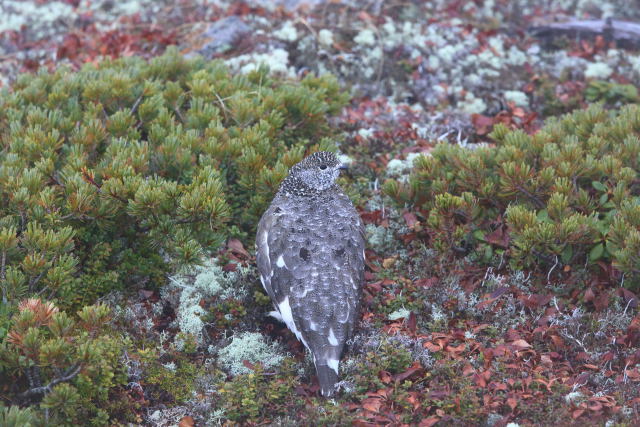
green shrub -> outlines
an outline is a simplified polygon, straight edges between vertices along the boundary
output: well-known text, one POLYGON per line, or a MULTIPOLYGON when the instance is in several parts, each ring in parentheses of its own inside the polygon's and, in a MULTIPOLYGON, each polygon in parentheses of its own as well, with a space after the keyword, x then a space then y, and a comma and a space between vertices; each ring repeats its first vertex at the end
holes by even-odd
MULTIPOLYGON (((58 425, 85 425, 88 421, 93 425, 109 425, 112 421, 108 408, 118 406, 119 410, 111 415, 123 421, 127 419, 131 404, 126 400, 118 405, 117 395, 127 382, 126 370, 120 360, 128 345, 126 341, 111 333, 107 325, 109 309, 101 305, 84 307, 77 315, 76 321, 49 302, 44 303, 36 298, 22 301, 9 333, 0 345, 0 376, 9 379, 9 395, 13 403, 38 405, 44 410, 39 413, 45 421, 58 425)), ((28 417, 31 412, 25 411, 13 416, 28 417)), ((4 414, 5 418, 11 415, 10 411, 4 414)))
POLYGON ((166 363, 161 363, 160 360, 162 360, 154 349, 150 350, 138 350, 137 356, 142 363, 142 367, 144 372, 145 393, 155 401, 178 403, 182 403, 192 397, 194 392, 194 383, 201 370, 195 364, 191 362, 182 354, 178 352, 174 353, 172 360, 166 363))
POLYGON ((286 358, 281 368, 275 375, 266 375, 263 367, 260 363, 254 366, 253 372, 236 376, 232 379, 219 384, 218 392, 220 396, 220 407, 224 409, 225 417, 234 422, 241 422, 256 421, 261 419, 287 415, 290 408, 300 403, 296 399, 292 400, 292 392, 298 381, 294 368, 294 361, 286 358))
POLYGON ((417 158, 408 184, 390 180, 384 184, 384 191, 399 203, 411 203, 424 215, 433 246, 445 254, 472 248, 476 250, 476 255, 488 261, 497 253, 508 256, 516 267, 538 267, 548 269, 556 265, 568 264, 581 265, 587 262, 612 261, 617 268, 631 276, 626 285, 639 284, 631 279, 640 273, 640 183, 638 179, 640 168, 640 108, 634 104, 609 113, 598 104, 588 109, 548 120, 545 126, 533 136, 519 130, 509 131, 504 125, 496 125, 491 135, 496 145, 472 149, 450 144, 440 144, 431 152, 432 156, 417 158))
POLYGON ((600 80, 595 80, 590 82, 585 91, 585 97, 588 101, 593 102, 603 101, 611 104, 620 103, 625 103, 640 102, 640 98, 637 87, 631 84, 621 84, 613 82, 609 82, 600 80))
POLYGON ((245 75, 232 76, 221 62, 206 62, 201 59, 184 59, 175 49, 147 63, 136 57, 85 65, 78 73, 62 68, 52 74, 45 71, 20 77, 12 89, 0 92, 0 256, 2 263, 0 286, 5 303, 35 292, 57 299, 62 308, 92 303, 96 297, 137 282, 151 287, 165 281, 165 275, 173 266, 196 262, 204 251, 214 249, 232 232, 242 238, 251 234, 261 213, 289 167, 303 158, 305 150, 330 149, 332 133, 325 116, 338 113, 347 100, 333 78, 308 76, 299 83, 273 80, 264 67, 245 75))
POLYGON ((37 417, 30 408, 20 408, 16 406, 5 407, 0 404, 0 425, 7 427, 34 427, 39 424, 37 417))

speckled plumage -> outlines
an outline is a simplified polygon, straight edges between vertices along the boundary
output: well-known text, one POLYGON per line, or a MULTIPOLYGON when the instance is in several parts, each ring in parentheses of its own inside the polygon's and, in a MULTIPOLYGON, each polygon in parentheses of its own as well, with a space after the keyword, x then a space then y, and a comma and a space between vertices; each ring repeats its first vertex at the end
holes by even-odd
POLYGON ((276 309, 272 314, 286 324, 312 353, 323 396, 332 396, 338 376, 339 361, 346 341, 352 336, 359 310, 364 271, 364 232, 360 217, 349 199, 335 182, 341 169, 341 164, 333 153, 319 152, 308 157, 293 167, 259 222, 256 240, 256 259, 263 286, 271 298, 276 309))

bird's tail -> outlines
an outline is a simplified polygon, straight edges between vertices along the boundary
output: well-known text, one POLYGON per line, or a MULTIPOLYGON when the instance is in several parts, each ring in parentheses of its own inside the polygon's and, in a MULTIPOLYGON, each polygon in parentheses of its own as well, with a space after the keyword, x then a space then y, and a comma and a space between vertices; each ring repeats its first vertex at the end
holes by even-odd
POLYGON ((336 392, 335 386, 338 381, 338 375, 336 371, 331 367, 325 364, 320 364, 319 360, 316 369, 317 375, 321 390, 322 395, 325 397, 330 397, 336 392))

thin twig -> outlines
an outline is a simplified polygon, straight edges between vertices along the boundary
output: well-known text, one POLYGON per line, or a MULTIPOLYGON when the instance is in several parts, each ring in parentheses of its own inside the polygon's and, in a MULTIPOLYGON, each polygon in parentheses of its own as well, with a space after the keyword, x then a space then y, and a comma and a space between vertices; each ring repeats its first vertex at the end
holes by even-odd
POLYGON ((22 393, 19 397, 26 398, 34 395, 38 395, 45 394, 52 391, 52 388, 56 385, 60 383, 69 381, 78 375, 81 369, 81 365, 77 364, 70 368, 64 376, 55 378, 48 384, 44 386, 36 387, 30 389, 22 393))
POLYGON ((521 186, 516 186, 516 189, 524 194, 533 201, 537 208, 542 209, 545 207, 545 204, 537 197, 521 186))

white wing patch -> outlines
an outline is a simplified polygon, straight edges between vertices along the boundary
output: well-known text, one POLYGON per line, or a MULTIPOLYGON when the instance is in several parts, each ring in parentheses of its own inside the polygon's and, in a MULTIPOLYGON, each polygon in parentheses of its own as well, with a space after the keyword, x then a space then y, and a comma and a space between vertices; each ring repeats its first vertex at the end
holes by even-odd
POLYGON ((328 359, 327 362, 327 366, 335 371, 336 375, 338 375, 339 361, 338 359, 328 359))
POLYGON ((306 347, 310 350, 305 340, 298 329, 293 318, 291 307, 289 303, 289 298, 290 297, 286 296, 283 301, 278 304, 278 311, 280 312, 281 318, 287 326, 306 347))
POLYGON ((332 328, 330 328, 329 332, 329 336, 328 338, 330 345, 335 346, 339 345, 338 344, 338 341, 336 337, 332 328))
POLYGON ((276 263, 277 267, 282 268, 284 268, 283 267, 288 269, 288 267, 287 267, 283 257, 284 256, 280 255, 277 260, 276 263))
POLYGON ((264 249, 264 253, 267 259, 267 263, 270 264, 269 248, 268 241, 268 233, 269 232, 265 231, 261 234, 260 239, 260 243, 263 247, 264 249))
POLYGON ((269 315, 273 317, 279 321, 281 322, 285 322, 284 321, 282 317, 282 316, 279 311, 274 310, 269 312, 269 315))

